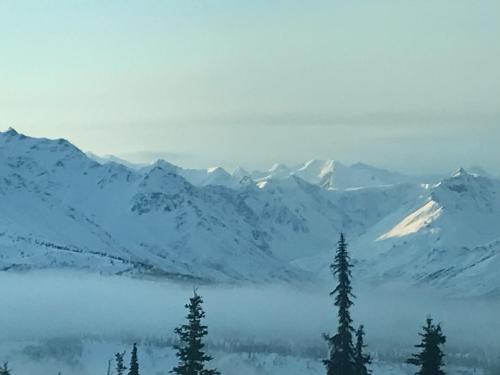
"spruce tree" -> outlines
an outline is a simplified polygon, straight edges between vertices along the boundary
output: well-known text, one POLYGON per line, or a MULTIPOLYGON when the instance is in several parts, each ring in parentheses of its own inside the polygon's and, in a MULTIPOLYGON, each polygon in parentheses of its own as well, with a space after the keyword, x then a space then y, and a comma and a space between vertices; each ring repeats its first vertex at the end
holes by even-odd
POLYGON ((137 345, 134 343, 132 348, 130 364, 128 375, 139 375, 139 366, 137 352, 137 345))
POLYGON ((179 340, 179 344, 175 346, 177 356, 179 360, 178 365, 171 370, 170 373, 180 375, 220 375, 220 372, 215 369, 205 369, 205 363, 213 359, 203 351, 204 346, 203 339, 208 333, 207 326, 203 325, 201 321, 205 316, 202 306, 203 302, 202 298, 194 290, 194 295, 190 298, 190 302, 185 306, 188 311, 186 318, 188 322, 176 328, 175 332, 178 336, 179 340))
POLYGON ((123 375, 126 369, 127 369, 125 365, 124 364, 124 360, 125 352, 121 352, 123 353, 117 353, 115 354, 116 372, 117 375, 123 375))
POLYGON ((327 370, 327 375, 353 375, 356 373, 355 364, 355 356, 353 342, 353 336, 354 330, 352 326, 352 321, 350 313, 350 308, 353 304, 352 299, 353 297, 351 283, 351 269, 350 258, 347 249, 347 244, 343 235, 341 232, 334 261, 330 268, 338 283, 336 287, 330 294, 330 296, 335 296, 335 304, 338 308, 338 325, 337 332, 334 336, 324 335, 329 345, 329 358, 323 361, 327 370))
POLYGON ((420 367, 419 371, 416 372, 416 375, 443 375, 446 373, 441 369, 444 365, 443 361, 444 355, 440 346, 446 343, 446 337, 442 332, 440 324, 434 325, 431 318, 427 318, 426 323, 423 327, 423 331, 419 334, 422 338, 421 343, 414 346, 422 350, 417 354, 415 354, 407 360, 407 363, 420 367))
POLYGON ((8 364, 8 362, 4 362, 2 367, 0 367, 0 375, 11 375, 11 369, 9 369, 8 364))
POLYGON ((365 334, 363 325, 360 325, 356 332, 356 343, 354 353, 355 365, 356 371, 356 375, 368 375, 371 373, 366 366, 371 363, 371 359, 370 355, 364 353, 364 349, 366 346, 364 343, 364 336, 365 334))

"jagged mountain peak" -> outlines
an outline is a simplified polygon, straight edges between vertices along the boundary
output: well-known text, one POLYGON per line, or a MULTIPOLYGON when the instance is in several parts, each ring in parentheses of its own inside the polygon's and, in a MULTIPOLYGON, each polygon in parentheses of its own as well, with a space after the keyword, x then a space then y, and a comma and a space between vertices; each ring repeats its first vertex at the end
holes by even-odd
POLYGON ((246 185, 252 183, 253 183, 253 181, 251 177, 251 173, 242 167, 238 167, 234 169, 234 171, 230 174, 241 184, 246 185))
POLYGON ((283 164, 274 164, 272 168, 267 171, 255 171, 251 173, 251 178, 260 183, 268 179, 285 179, 292 175, 298 176, 309 183, 321 186, 326 189, 338 189, 342 190, 347 189, 369 187, 378 187, 392 185, 414 183, 427 183, 436 181, 436 177, 412 177, 399 173, 361 163, 357 163, 350 165, 346 164, 334 159, 312 159, 295 168, 290 168, 283 164))
POLYGON ((496 180, 475 174, 468 173, 464 168, 460 168, 450 177, 443 180, 434 187, 432 191, 432 198, 442 206, 449 209, 459 209, 463 210, 470 209, 475 209, 491 211, 495 209, 499 206, 500 183, 496 180))
POLYGON ((292 171, 287 165, 280 163, 276 163, 272 165, 272 166, 269 170, 267 176, 264 177, 266 178, 270 178, 281 179, 289 177, 292 172, 292 171))
POLYGON ((323 159, 312 159, 308 161, 302 166, 296 172, 308 170, 313 171, 324 174, 332 171, 338 166, 342 166, 342 164, 338 161, 331 159, 321 160, 323 159))
POLYGON ((468 173, 465 169, 461 168, 450 177, 446 178, 430 189, 430 194, 427 200, 419 207, 405 217, 391 229, 380 236, 379 240, 401 240, 403 244, 409 241, 408 237, 415 237, 417 242, 421 241, 425 246, 437 248, 471 247, 480 246, 495 239, 500 237, 500 232, 497 228, 497 224, 500 220, 500 182, 488 178, 468 173))
POLYGON ((207 173, 210 175, 217 176, 221 176, 228 177, 232 175, 223 168, 218 166, 215 167, 211 167, 207 169, 207 173))
POLYGON ((282 163, 274 163, 269 170, 269 172, 290 171, 290 168, 286 165, 282 163))
POLYGON ((242 176, 249 176, 250 174, 246 169, 240 166, 239 166, 235 168, 231 174, 233 175, 242 176))
POLYGON ((174 173, 174 174, 178 173, 181 168, 169 162, 162 159, 159 159, 148 167, 144 167, 142 170, 149 172, 154 169, 158 169, 163 170, 170 173, 174 173))
POLYGON ((453 178, 466 178, 473 177, 473 175, 469 173, 468 173, 466 169, 462 167, 459 167, 452 175, 453 178))
POLYGON ((385 239, 416 234, 422 231, 430 231, 430 233, 442 233, 440 237, 447 236, 446 232, 449 231, 449 240, 455 239, 459 241, 462 235, 463 242, 467 243, 467 233, 478 231, 490 226, 489 222, 477 222, 478 214, 484 218, 497 215, 500 220, 500 184, 495 180, 468 173, 465 169, 461 168, 430 189, 430 196, 424 204, 406 217, 388 232, 382 235, 379 239, 385 239), (458 234, 454 232, 458 227, 463 228, 462 233, 458 234))
POLYGON ((191 185, 186 179, 179 175, 175 169, 168 163, 158 163, 150 168, 144 175, 140 187, 141 185, 142 190, 146 190, 154 192, 158 192, 171 193, 191 185))
POLYGON ((62 174, 66 174, 74 176, 85 171, 100 166, 97 162, 91 159, 77 147, 65 139, 53 139, 29 137, 14 131, 0 132, 0 158, 3 159, 3 164, 0 168, 0 170, 4 169, 8 167, 9 173, 14 173, 22 177, 25 175, 40 175, 49 176, 49 172, 53 171, 62 174))
POLYGON ((308 182, 316 184, 324 185, 324 180, 327 176, 331 176, 338 168, 342 168, 342 164, 334 160, 328 160, 312 159, 307 162, 300 168, 293 172, 294 175, 298 176, 308 182))
POLYGON ((53 139, 32 137, 19 133, 14 128, 10 128, 4 132, 0 132, 0 139, 3 140, 2 144, 4 153, 10 149, 15 154, 17 150, 17 156, 27 156, 27 152, 48 151, 52 153, 56 153, 62 151, 73 152, 80 157, 89 158, 80 149, 64 138, 53 139))

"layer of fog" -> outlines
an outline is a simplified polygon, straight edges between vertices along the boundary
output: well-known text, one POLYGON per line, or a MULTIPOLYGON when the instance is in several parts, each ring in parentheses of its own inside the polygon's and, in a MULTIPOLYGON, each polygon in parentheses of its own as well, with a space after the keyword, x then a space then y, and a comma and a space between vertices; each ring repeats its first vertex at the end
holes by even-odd
MULTIPOLYGON (((182 286, 174 283, 84 274, 43 273, 26 274, 0 273, 1 304, 0 313, 0 342, 10 342, 67 337, 97 337, 105 339, 153 338, 166 339, 173 337, 173 328, 181 323, 185 314, 184 305, 193 292, 192 286, 182 286)), ((229 341, 280 342, 295 345, 321 345, 321 334, 335 329, 336 311, 328 294, 332 284, 300 289, 280 285, 243 287, 201 286, 198 292, 204 297, 210 338, 215 342, 229 341)), ((410 348, 418 339, 417 333, 429 314, 442 323, 450 347, 494 353, 500 352, 498 337, 500 322, 498 315, 500 301, 447 300, 427 291, 379 292, 358 289, 353 316, 356 324, 363 323, 366 327, 368 344, 372 350, 410 348)))

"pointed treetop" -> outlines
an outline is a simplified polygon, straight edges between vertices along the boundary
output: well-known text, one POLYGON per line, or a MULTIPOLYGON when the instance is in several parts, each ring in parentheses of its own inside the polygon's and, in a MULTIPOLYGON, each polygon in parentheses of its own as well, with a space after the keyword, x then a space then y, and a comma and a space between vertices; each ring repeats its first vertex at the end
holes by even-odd
POLYGON ((356 375, 356 369, 355 348, 353 342, 353 336, 355 331, 352 325, 352 320, 350 312, 350 308, 353 304, 352 298, 355 298, 352 292, 351 279, 351 265, 344 234, 341 232, 333 262, 330 267, 337 282, 336 288, 329 294, 335 297, 334 305, 337 306, 338 325, 336 334, 324 336, 329 346, 329 358, 323 361, 327 369, 327 375, 356 375))
POLYGON ((169 373, 181 375, 219 375, 218 371, 214 369, 206 369, 205 366, 213 358, 204 351, 205 344, 203 339, 208 333, 207 326, 201 323, 205 315, 202 307, 203 301, 202 297, 197 292, 196 287, 193 291, 193 296, 185 306, 188 311, 186 318, 187 322, 175 329, 179 342, 175 347, 177 351, 176 355, 179 361, 177 365, 169 373))
POLYGON ((407 363, 420 367, 416 374, 417 375, 446 375, 442 369, 443 365, 444 367, 443 359, 445 355, 442 351, 441 347, 446 341, 446 336, 442 333, 441 324, 433 324, 432 318, 428 317, 424 326, 419 334, 422 338, 421 342, 414 347, 421 349, 419 353, 415 354, 407 360, 407 363))
POLYGON ((137 351, 137 346, 135 342, 132 349, 130 364, 128 375, 139 375, 139 367, 137 351))

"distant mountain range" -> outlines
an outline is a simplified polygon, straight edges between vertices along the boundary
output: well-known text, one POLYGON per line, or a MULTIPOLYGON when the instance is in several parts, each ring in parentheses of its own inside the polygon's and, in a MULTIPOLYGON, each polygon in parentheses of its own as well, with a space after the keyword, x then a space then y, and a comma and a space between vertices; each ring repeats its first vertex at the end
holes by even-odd
MULTIPOLYGON (((265 183, 268 179, 281 180, 286 179, 292 176, 296 176, 309 183, 321 186, 327 189, 343 189, 367 187, 377 187, 405 183, 438 182, 441 178, 435 175, 414 177, 371 166, 361 163, 357 163, 349 166, 334 160, 318 160, 314 159, 294 168, 279 163, 275 164, 268 170, 256 170, 251 172, 239 167, 231 173, 220 167, 216 167, 205 169, 185 169, 170 163, 170 167, 192 184, 199 186, 214 185, 219 185, 233 188, 237 188, 243 180, 250 180, 259 184, 265 183)), ((146 168, 159 163, 168 164, 164 159, 150 165, 142 164, 135 164, 112 155, 101 157, 91 153, 86 153, 90 158, 102 164, 110 162, 115 162, 136 170, 146 168)), ((475 166, 475 170, 480 170, 486 176, 486 172, 475 166)))
POLYGON ((412 177, 362 164, 347 165, 331 160, 325 161, 313 160, 295 169, 279 164, 266 171, 248 172, 240 167, 230 174, 222 168, 202 169, 185 169, 162 160, 150 165, 133 165, 119 159, 100 158, 86 154, 67 141, 31 138, 10 129, 0 135, 0 268, 5 271, 27 271, 35 269, 73 269, 112 274, 123 274, 141 277, 164 277, 195 282, 250 282, 254 283, 314 281, 327 275, 330 258, 340 230, 347 234, 359 277, 372 284, 431 285, 456 295, 494 295, 500 290, 500 181, 476 169, 471 173, 461 169, 449 177, 436 182, 434 177, 412 177))

